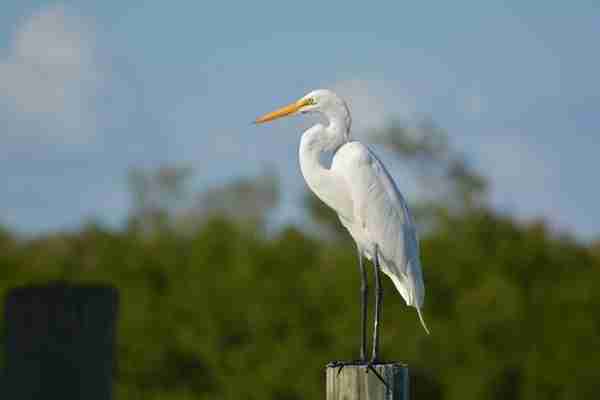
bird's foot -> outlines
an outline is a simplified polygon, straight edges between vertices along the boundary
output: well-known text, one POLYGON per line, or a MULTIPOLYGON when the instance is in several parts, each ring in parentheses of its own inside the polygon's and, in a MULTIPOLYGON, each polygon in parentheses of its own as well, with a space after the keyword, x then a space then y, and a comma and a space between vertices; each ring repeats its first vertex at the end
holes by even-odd
POLYGON ((354 360, 352 361, 334 361, 327 364, 327 367, 334 368, 338 368, 337 374, 339 377, 339 375, 345 366, 363 366, 367 364, 367 360, 354 360))
POLYGON ((335 361, 328 364, 327 366, 331 368, 338 368, 337 372, 337 376, 339 376, 344 367, 349 366, 358 366, 365 367, 365 372, 368 373, 372 371, 383 384, 389 389, 387 382, 383 378, 379 372, 374 368, 375 365, 380 364, 376 359, 373 359, 369 361, 364 360, 344 361, 335 361))
POLYGON ((378 359, 373 358, 367 363, 366 364, 366 371, 364 372, 368 373, 370 369, 384 385, 387 389, 390 389, 387 383, 374 367, 374 365, 376 365, 380 363, 376 360, 378 359))

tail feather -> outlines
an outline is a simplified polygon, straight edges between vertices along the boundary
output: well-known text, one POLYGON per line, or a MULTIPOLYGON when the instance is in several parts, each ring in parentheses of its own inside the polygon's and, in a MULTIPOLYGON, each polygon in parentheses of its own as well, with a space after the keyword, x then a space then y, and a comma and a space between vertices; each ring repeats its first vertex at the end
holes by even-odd
POLYGON ((412 306, 416 308, 422 326, 429 336, 430 332, 423 318, 420 308, 423 303, 424 297, 424 288, 423 281, 421 276, 420 267, 416 270, 411 266, 415 264, 408 263, 408 278, 399 278, 402 274, 393 272, 394 270, 388 267, 388 266, 383 259, 382 266, 382 271, 391 279, 408 306, 412 306))
POLYGON ((429 336, 430 332, 422 316, 422 314, 420 308, 421 307, 415 307, 417 311, 421 324, 424 329, 429 336))

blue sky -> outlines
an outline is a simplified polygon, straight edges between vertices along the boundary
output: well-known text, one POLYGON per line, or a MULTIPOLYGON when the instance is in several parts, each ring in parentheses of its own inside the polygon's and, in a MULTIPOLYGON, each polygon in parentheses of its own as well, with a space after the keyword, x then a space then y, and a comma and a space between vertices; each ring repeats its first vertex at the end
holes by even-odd
MULTIPOLYGON (((390 2, 378 5, 337 1, 313 3, 251 2, 166 2, 74 1, 56 2, 8 1, 0 15, 0 120, 5 128, 0 137, 0 179, 4 182, 0 194, 0 222, 25 232, 76 227, 87 218, 98 218, 113 225, 122 221, 130 204, 125 177, 130 167, 154 167, 166 162, 183 162, 195 167, 198 188, 215 186, 235 177, 257 175, 267 164, 276 167, 281 175, 284 195, 283 219, 300 218, 298 197, 305 185, 297 166, 297 147, 301 130, 312 122, 297 118, 258 128, 248 124, 254 117, 319 87, 335 88, 350 104, 358 138, 369 141, 361 132, 386 120, 429 115, 448 132, 455 146, 466 153, 473 164, 492 180, 491 197, 495 207, 525 220, 544 216, 556 227, 587 239, 600 235, 599 190, 595 177, 600 129, 600 54, 596 49, 600 30, 600 12, 592 1, 564 2, 390 2)), ((392 171, 409 200, 418 196, 404 180, 403 171, 394 165, 392 171)))

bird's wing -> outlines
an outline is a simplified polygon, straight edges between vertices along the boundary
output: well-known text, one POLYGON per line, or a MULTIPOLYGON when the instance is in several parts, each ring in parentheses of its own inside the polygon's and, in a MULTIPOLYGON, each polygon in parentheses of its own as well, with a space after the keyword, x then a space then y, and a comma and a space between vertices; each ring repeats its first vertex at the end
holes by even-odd
POLYGON ((340 148, 336 154, 332 165, 345 179, 352 196, 354 211, 351 233, 368 258, 372 258, 374 246, 378 246, 382 269, 393 281, 396 287, 408 305, 420 308, 424 298, 424 288, 419 257, 419 247, 416 230, 405 201, 385 167, 369 148, 359 142, 350 142, 340 148))

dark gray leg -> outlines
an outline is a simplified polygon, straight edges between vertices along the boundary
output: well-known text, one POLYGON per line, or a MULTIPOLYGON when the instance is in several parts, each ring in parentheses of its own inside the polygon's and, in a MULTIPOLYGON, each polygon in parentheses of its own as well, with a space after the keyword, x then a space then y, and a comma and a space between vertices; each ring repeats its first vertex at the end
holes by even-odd
MULTIPOLYGON (((360 248, 357 245, 357 249, 359 264, 359 270, 361 278, 361 284, 360 288, 361 296, 361 337, 360 358, 357 363, 366 363, 367 342, 366 337, 367 309, 368 297, 367 299, 368 291, 368 285, 367 272, 364 266, 363 255, 360 248)), ((339 367, 338 372, 338 376, 346 363, 340 362, 335 362, 330 364, 330 366, 339 367)))
POLYGON ((375 311, 374 322, 373 345, 371 362, 373 363, 378 360, 379 352, 379 328, 382 304, 383 290, 381 283, 380 268, 378 249, 377 244, 375 247, 373 261, 375 276, 375 284, 376 298, 375 311))
MULTIPOLYGON (((375 273, 376 291, 376 303, 374 329, 373 355, 370 361, 366 363, 366 323, 367 301, 368 288, 366 271, 364 267, 362 253, 358 249, 359 267, 361 275, 361 295, 362 299, 361 314, 361 350, 360 352, 361 362, 365 363, 365 372, 372 371, 385 386, 389 390, 390 388, 383 378, 373 366, 376 362, 378 358, 379 340, 379 327, 380 313, 382 298, 382 289, 379 268, 378 247, 376 244, 373 261, 375 273)), ((330 367, 338 367, 338 376, 347 363, 339 362, 335 362, 328 365, 330 367)))
POLYGON ((359 247, 358 250, 359 266, 361 277, 361 285, 360 289, 361 293, 361 336, 360 361, 366 361, 366 329, 367 309, 367 305, 368 297, 367 299, 368 289, 367 274, 363 262, 363 256, 359 247))

